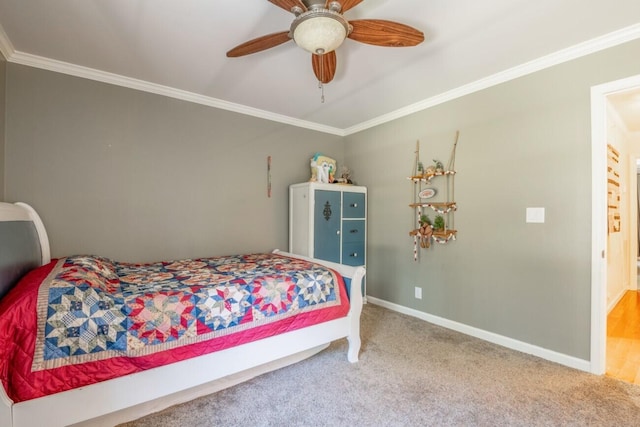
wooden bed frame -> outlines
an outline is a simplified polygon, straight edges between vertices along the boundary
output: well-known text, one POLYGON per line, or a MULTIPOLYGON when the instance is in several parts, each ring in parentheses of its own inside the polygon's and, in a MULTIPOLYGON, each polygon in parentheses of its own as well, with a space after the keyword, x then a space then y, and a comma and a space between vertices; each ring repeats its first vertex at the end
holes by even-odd
MULTIPOLYGON (((112 425, 138 418, 176 404, 215 392, 259 375, 304 359, 326 348, 332 341, 346 337, 349 343, 348 358, 349 362, 357 362, 360 346, 360 317, 363 299, 360 287, 366 271, 361 267, 352 267, 290 254, 275 250, 280 254, 316 262, 331 268, 350 279, 350 310, 348 316, 224 350, 126 376, 39 398, 15 403, 6 395, 4 387, 0 387, 0 427, 27 427, 81 425, 112 425)), ((16 252, 30 252, 22 250, 16 251, 10 246, 17 242, 21 244, 37 235, 37 241, 31 242, 39 252, 38 266, 50 262, 50 252, 48 239, 44 225, 34 209, 23 203, 0 203, 0 223, 13 222, 26 222, 29 226, 24 236, 4 235, 6 228, 0 227, 0 257, 4 259, 0 264, 0 279, 25 267, 31 260, 14 259, 16 252)))

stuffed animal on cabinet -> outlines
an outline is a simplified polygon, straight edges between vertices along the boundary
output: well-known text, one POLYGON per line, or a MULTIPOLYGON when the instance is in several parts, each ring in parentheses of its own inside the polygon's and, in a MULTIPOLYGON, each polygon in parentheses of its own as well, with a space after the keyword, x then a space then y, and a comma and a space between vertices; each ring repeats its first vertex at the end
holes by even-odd
POLYGON ((317 152, 310 161, 311 171, 311 177, 310 181, 324 183, 333 183, 335 179, 336 165, 336 161, 317 152))

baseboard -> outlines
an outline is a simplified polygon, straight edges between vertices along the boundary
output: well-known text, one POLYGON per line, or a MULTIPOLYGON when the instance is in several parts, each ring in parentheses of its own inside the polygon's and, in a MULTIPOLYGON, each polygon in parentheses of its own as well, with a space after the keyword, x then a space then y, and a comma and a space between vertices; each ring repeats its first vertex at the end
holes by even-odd
POLYGON ((368 302, 385 308, 423 320, 427 322, 471 336, 514 350, 529 354, 572 368, 587 372, 591 372, 591 365, 590 361, 581 359, 537 346, 477 328, 447 319, 426 313, 393 303, 370 296, 368 296, 368 302))
POLYGON ((622 298, 628 290, 631 290, 628 288, 623 288, 621 292, 616 296, 608 306, 607 309, 607 314, 609 314, 622 298))

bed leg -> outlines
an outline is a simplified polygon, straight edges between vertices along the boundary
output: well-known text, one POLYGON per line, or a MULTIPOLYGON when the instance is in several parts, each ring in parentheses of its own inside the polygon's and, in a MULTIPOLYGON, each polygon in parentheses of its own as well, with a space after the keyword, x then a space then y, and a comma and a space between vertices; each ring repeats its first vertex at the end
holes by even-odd
POLYGON ((13 406, 13 402, 7 395, 3 387, 0 383, 0 426, 7 427, 13 427, 13 416, 12 412, 13 406))
POLYGON ((360 330, 360 318, 363 306, 362 283, 365 273, 365 269, 359 266, 351 280, 350 299, 350 331, 347 338, 349 343, 348 356, 349 362, 354 363, 359 361, 359 353, 361 345, 360 330))
POLYGON ((348 358, 349 362, 354 363, 358 362, 359 358, 359 352, 361 345, 361 340, 358 333, 358 335, 354 336, 351 335, 347 338, 349 343, 348 358))

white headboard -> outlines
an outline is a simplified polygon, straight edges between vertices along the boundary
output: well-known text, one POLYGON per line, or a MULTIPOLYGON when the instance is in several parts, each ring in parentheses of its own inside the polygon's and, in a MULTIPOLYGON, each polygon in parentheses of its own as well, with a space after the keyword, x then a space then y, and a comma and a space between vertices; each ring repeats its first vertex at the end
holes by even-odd
POLYGON ((50 262, 50 247, 45 227, 36 211, 30 206, 24 203, 17 203, 13 204, 0 202, 0 299, 31 269, 50 262))

